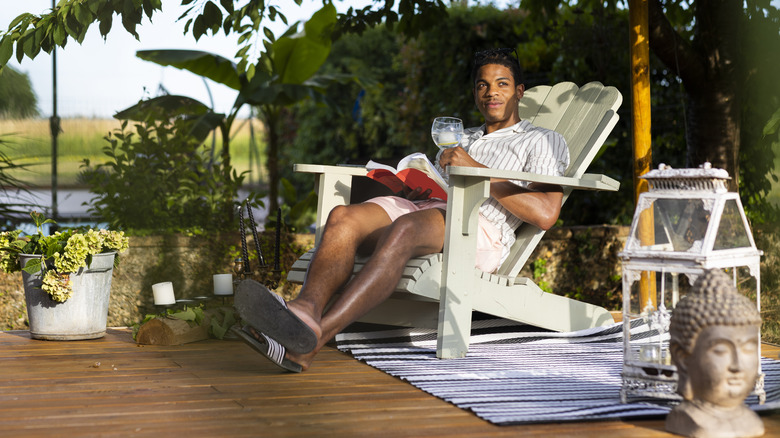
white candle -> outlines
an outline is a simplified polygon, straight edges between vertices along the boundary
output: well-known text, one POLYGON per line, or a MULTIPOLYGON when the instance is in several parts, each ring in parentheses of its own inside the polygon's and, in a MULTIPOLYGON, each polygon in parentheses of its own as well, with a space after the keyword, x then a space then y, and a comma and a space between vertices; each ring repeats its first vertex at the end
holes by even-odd
POLYGON ((168 305, 175 304, 175 298, 172 283, 170 282, 163 282, 152 285, 154 300, 155 305, 168 305))
POLYGON ((233 295, 233 278, 232 274, 213 274, 214 291, 214 295, 233 295))

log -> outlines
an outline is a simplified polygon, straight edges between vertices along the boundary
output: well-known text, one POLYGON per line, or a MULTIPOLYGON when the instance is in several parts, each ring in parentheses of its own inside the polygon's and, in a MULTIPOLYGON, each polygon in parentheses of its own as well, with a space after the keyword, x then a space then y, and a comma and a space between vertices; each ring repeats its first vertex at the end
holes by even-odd
POLYGON ((195 324, 191 326, 189 322, 183 320, 171 318, 156 317, 145 323, 140 327, 136 336, 136 342, 139 344, 152 345, 165 345, 163 346, 177 345, 204 340, 209 338, 208 329, 210 326, 210 318, 205 314, 203 323, 199 325, 195 324))

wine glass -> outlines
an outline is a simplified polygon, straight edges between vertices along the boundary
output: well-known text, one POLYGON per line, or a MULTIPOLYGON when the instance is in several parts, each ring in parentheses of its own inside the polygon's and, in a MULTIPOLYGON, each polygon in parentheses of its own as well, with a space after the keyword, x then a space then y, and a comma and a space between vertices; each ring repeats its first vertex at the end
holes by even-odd
POLYGON ((462 120, 452 117, 438 117, 434 119, 431 130, 431 134, 434 142, 440 149, 444 149, 457 146, 462 138, 464 129, 462 120))

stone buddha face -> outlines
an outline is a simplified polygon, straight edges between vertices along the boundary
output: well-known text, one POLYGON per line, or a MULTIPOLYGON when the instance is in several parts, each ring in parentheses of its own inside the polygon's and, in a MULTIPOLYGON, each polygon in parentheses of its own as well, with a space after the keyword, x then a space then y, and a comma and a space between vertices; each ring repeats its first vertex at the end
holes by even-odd
POLYGON ((684 366, 690 385, 693 398, 724 408, 738 407, 753 389, 758 375, 758 345, 759 339, 757 327, 748 325, 736 326, 715 325, 704 328, 699 335, 692 354, 679 362, 684 366))

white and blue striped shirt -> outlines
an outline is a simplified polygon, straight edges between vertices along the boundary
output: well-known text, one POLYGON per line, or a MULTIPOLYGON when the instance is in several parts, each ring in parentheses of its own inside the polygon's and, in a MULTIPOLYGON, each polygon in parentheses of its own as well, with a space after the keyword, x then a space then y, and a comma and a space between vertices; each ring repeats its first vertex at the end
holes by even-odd
MULTIPOLYGON (((554 131, 534 126, 529 122, 524 120, 512 126, 485 135, 485 126, 466 129, 460 144, 468 154, 478 162, 490 168, 520 171, 553 176, 563 176, 569 164, 569 151, 562 135, 554 131)), ((501 230, 503 250, 501 262, 505 260, 515 239, 515 231, 523 221, 513 215, 496 200, 492 197, 487 199, 480 208, 480 214, 501 230)), ((526 188, 530 183, 521 181, 511 181, 526 188)), ((437 155, 436 166, 439 168, 437 155)))

